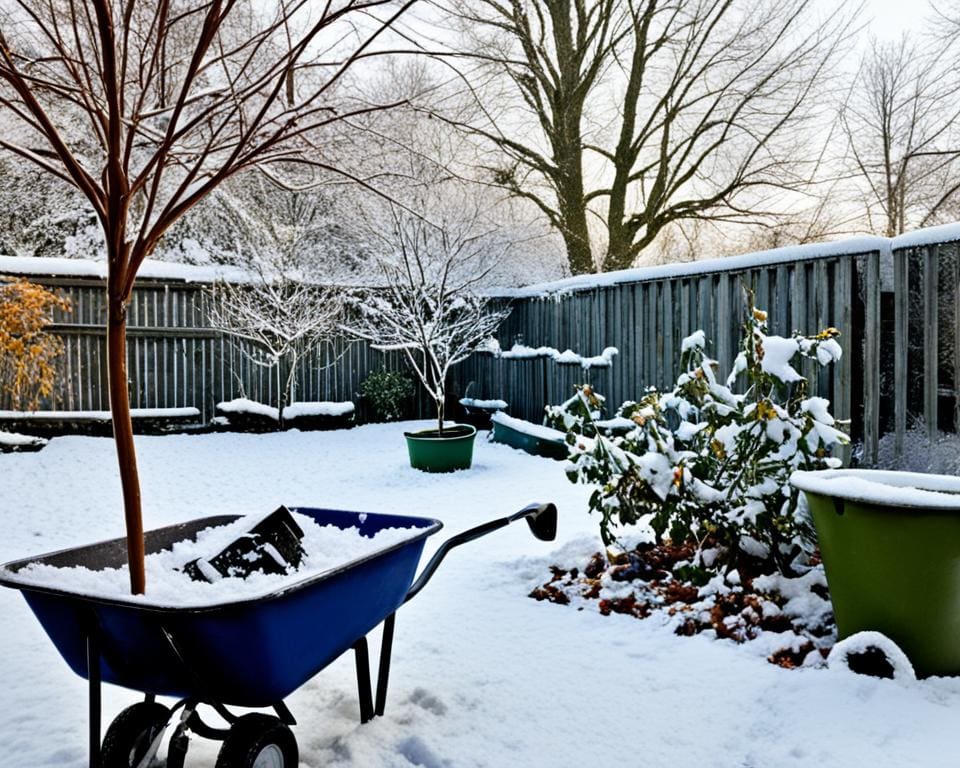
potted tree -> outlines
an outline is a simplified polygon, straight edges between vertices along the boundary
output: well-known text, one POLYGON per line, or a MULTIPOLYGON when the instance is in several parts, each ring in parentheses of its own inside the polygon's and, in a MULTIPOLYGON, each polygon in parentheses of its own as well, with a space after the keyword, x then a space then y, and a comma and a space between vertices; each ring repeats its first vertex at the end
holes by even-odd
POLYGON ((492 226, 486 229, 477 205, 445 189, 420 199, 418 212, 392 204, 380 212, 383 217, 373 233, 378 241, 374 263, 378 285, 358 292, 352 298, 352 315, 343 328, 355 337, 369 341, 375 350, 401 351, 413 371, 436 405, 437 427, 405 433, 412 467, 426 471, 441 472, 470 468, 476 428, 470 425, 444 423, 448 371, 476 350, 498 327, 510 310, 497 306, 476 292, 477 285, 487 276, 501 249, 492 226))

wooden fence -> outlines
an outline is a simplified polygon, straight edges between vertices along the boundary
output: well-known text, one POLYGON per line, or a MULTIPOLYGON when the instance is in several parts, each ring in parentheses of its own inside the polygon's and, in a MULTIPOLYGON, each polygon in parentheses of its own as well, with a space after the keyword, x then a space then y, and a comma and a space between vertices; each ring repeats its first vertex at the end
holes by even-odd
POLYGON ((888 346, 892 364, 885 371, 886 407, 882 408, 884 430, 894 432, 897 456, 901 453, 905 431, 919 423, 932 438, 939 431, 960 432, 960 281, 960 230, 940 234, 941 242, 933 242, 921 232, 901 238, 893 251, 894 277, 893 307, 885 338, 893 340, 888 346))
MULTIPOLYGON (((893 433, 900 444, 907 428, 920 419, 930 431, 960 429, 960 232, 951 230, 929 243, 936 231, 890 241, 877 238, 646 270, 596 278, 593 283, 575 280, 501 297, 512 304, 512 312, 497 334, 503 350, 519 342, 529 347, 547 346, 593 357, 612 345, 620 351, 609 368, 564 365, 548 358, 510 359, 479 352, 454 370, 449 388, 452 399, 464 396, 505 399, 512 415, 539 422, 545 405, 569 398, 576 384, 588 382, 606 396, 611 413, 623 401, 639 397, 646 387, 668 388, 676 380, 681 339, 702 327, 711 345, 708 350, 727 372, 737 351, 743 316, 743 287, 753 289, 758 307, 767 310, 771 332, 812 334, 829 325, 840 329, 844 358, 825 370, 810 361, 802 372, 810 379, 810 391, 831 400, 836 417, 849 420, 854 440, 863 446, 862 461, 875 461, 880 434, 893 433), (893 279, 883 286, 880 263, 892 260, 893 279)), ((252 364, 239 343, 208 326, 209 285, 180 280, 141 279, 129 312, 129 369, 132 405, 139 408, 197 407, 204 422, 212 417, 215 403, 242 395, 266 403, 277 403, 277 372, 252 364)), ((74 305, 70 314, 57 313, 53 328, 66 342, 58 388, 44 407, 71 410, 107 409, 104 284, 100 279, 32 274, 29 279, 58 288, 74 305)), ((385 355, 364 344, 340 341, 306 355, 296 377, 296 400, 356 400, 361 382, 375 369, 403 370, 400 354, 385 355)), ((432 416, 432 405, 420 390, 414 416, 432 416)), ((360 420, 367 417, 362 401, 358 403, 360 420)))
MULTIPOLYGON (((255 363, 249 344, 226 335, 209 326, 207 306, 211 298, 210 285, 179 280, 140 279, 128 311, 128 371, 132 408, 169 408, 196 407, 204 424, 214 416, 216 403, 243 396, 259 402, 278 405, 278 381, 284 380, 286 372, 255 363)), ((102 279, 30 274, 29 280, 56 289, 72 303, 70 312, 56 311, 51 329, 64 341, 64 353, 58 360, 57 387, 43 404, 45 410, 100 411, 109 409, 106 358, 106 296, 102 279)), ((294 396, 297 401, 357 401, 360 384, 372 370, 402 370, 404 364, 400 354, 385 354, 372 350, 366 343, 350 343, 340 339, 304 355, 295 377, 294 396)), ((412 415, 419 417, 432 415, 425 398, 419 392, 412 415)), ((357 413, 362 420, 367 414, 361 401, 357 413)))
POLYGON ((855 440, 864 442, 866 461, 875 458, 879 429, 880 249, 870 250, 867 243, 844 254, 823 254, 819 247, 789 261, 775 253, 766 258, 716 260, 652 272, 651 278, 605 286, 589 287, 516 300, 511 314, 500 330, 502 347, 518 342, 531 347, 548 345, 562 351, 570 349, 582 356, 595 356, 611 345, 620 351, 610 367, 586 369, 545 358, 521 361, 477 354, 455 372, 459 391, 471 385, 472 395, 485 398, 501 397, 510 403, 510 414, 538 422, 542 416, 544 403, 558 403, 570 397, 576 384, 589 383, 606 397, 611 414, 622 401, 639 399, 646 387, 671 388, 676 379, 682 338, 702 328, 709 342, 708 351, 719 363, 725 377, 738 351, 744 315, 744 287, 753 290, 757 307, 767 311, 770 332, 786 336, 795 330, 808 335, 830 326, 840 328, 844 358, 840 364, 824 369, 811 360, 804 363, 802 372, 810 380, 810 392, 831 399, 835 416, 850 420, 855 440))

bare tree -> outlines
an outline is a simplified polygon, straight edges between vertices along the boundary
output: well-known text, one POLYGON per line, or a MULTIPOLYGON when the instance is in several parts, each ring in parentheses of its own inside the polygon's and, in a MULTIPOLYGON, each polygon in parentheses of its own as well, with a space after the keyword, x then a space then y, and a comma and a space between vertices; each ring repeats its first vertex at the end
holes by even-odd
POLYGON ((905 34, 897 43, 874 40, 842 113, 842 121, 849 143, 849 152, 854 171, 864 184, 864 208, 872 229, 888 237, 902 233, 908 228, 933 224, 959 199, 960 189, 957 171, 960 166, 960 133, 956 125, 960 117, 960 82, 955 75, 955 62, 946 57, 947 47, 938 46, 923 51, 905 34))
POLYGON ((572 273, 628 267, 666 226, 683 220, 749 221, 765 214, 763 193, 800 186, 808 179, 802 159, 803 127, 819 105, 815 99, 850 31, 850 16, 841 2, 822 20, 815 21, 813 0, 531 0, 451 2, 473 39, 467 53, 474 66, 462 75, 485 108, 481 119, 448 118, 493 144, 506 159, 490 165, 494 180, 516 194, 534 201, 564 237, 572 273), (504 110, 485 97, 489 87, 501 88, 506 81, 517 98, 504 110))
POLYGON ((443 435, 446 382, 450 369, 466 358, 491 336, 510 311, 496 306, 475 291, 505 247, 495 230, 486 227, 479 208, 463 195, 446 196, 447 187, 430 191, 431 205, 417 205, 421 213, 389 206, 376 224, 381 243, 376 259, 377 285, 354 296, 351 316, 343 327, 352 336, 370 341, 376 350, 401 350, 415 373, 436 403, 439 434, 443 435))
POLYGON ((296 395, 294 384, 302 356, 332 342, 343 318, 343 288, 329 283, 323 269, 325 260, 316 258, 317 230, 329 234, 332 228, 323 199, 313 192, 286 192, 259 178, 251 182, 260 192, 244 201, 234 198, 221 187, 212 197, 225 224, 232 230, 235 240, 235 252, 232 262, 242 266, 249 278, 243 281, 220 281, 211 292, 210 319, 213 326, 246 343, 240 346, 241 353, 255 365, 270 369, 276 377, 279 419, 282 427, 285 407, 293 402, 296 395))
POLYGON ((90 203, 105 234, 107 259, 109 393, 123 494, 132 592, 145 591, 142 512, 126 375, 126 311, 139 267, 171 226, 224 180, 252 167, 277 171, 285 164, 310 162, 328 170, 331 164, 319 146, 304 154, 312 136, 338 120, 379 107, 336 108, 330 101, 333 90, 358 60, 374 52, 375 43, 416 0, 347 0, 319 5, 302 0, 279 0, 254 7, 231 0, 11 0, 0 28, 0 107, 19 120, 19 132, 0 136, 0 147, 77 187, 90 203), (293 104, 286 101, 290 73, 296 73, 293 104))

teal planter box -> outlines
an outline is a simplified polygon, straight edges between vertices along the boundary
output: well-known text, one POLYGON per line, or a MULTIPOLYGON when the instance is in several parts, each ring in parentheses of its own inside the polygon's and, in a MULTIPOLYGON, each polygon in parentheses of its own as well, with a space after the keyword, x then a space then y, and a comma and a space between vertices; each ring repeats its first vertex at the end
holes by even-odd
POLYGON ((793 473, 791 484, 805 492, 814 521, 840 638, 868 630, 879 631, 895 642, 909 658, 919 676, 960 675, 960 477, 874 470, 825 470, 793 473))
POLYGON ((494 414, 492 418, 493 426, 493 441, 524 451, 533 455, 560 460, 567 459, 569 450, 565 440, 565 435, 557 430, 517 419, 501 414, 494 414))

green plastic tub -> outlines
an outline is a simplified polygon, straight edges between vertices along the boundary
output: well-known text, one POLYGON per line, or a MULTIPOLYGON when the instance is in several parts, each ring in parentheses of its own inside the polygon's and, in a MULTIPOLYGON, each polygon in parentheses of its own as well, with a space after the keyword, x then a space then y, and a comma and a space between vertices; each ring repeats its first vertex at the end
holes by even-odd
POLYGON ((825 470, 793 473, 790 483, 805 492, 816 528, 840 639, 864 630, 880 631, 900 646, 914 666, 918 676, 960 675, 960 477, 874 470, 825 470))
POLYGON ((569 449, 565 441, 565 434, 556 430, 508 416, 502 413, 497 413, 492 416, 494 442, 501 443, 534 455, 563 461, 568 457, 569 449))
POLYGON ((436 429, 427 429, 414 432, 405 432, 410 463, 413 468, 429 472, 449 472, 471 468, 474 443, 477 431, 472 425, 455 424, 444 427, 443 437, 436 429))

